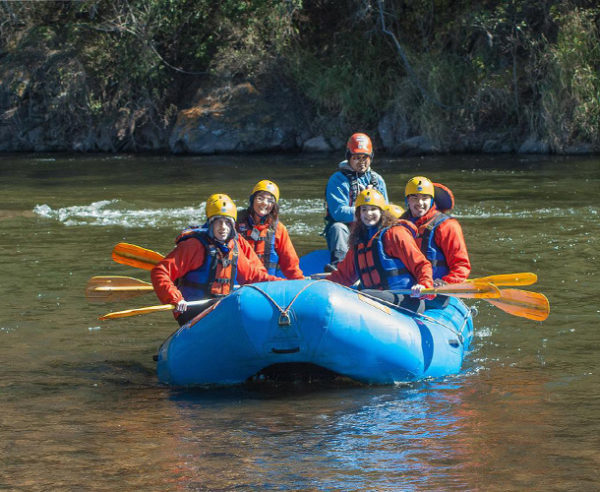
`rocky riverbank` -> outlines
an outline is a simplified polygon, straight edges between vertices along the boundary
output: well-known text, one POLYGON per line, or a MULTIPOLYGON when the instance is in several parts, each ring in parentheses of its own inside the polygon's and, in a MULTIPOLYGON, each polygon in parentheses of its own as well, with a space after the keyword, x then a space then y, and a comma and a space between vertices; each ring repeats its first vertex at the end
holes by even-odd
MULTIPOLYGON (((261 89, 249 82, 204 90, 199 90, 189 105, 178 110, 171 120, 162 125, 149 118, 131 125, 131 118, 121 118, 95 125, 79 121, 68 113, 68 106, 56 111, 61 105, 60 97, 50 100, 32 97, 11 108, 4 108, 0 121, 0 152, 37 152, 60 151, 95 152, 140 152, 157 151, 185 154, 245 153, 252 152, 328 152, 344 149, 347 133, 336 132, 333 115, 328 125, 310 109, 310 105, 287 87, 265 87, 261 89), (65 126, 65 120, 76 123, 73 127, 65 126)), ((548 143, 530 136, 515 136, 509 133, 477 133, 458 135, 449 143, 436 142, 426 135, 410 135, 391 111, 379 121, 376 129, 355 128, 356 131, 366 131, 373 135, 377 150, 394 155, 421 155, 443 153, 526 153, 544 154, 551 153, 548 143)), ((598 148, 590 144, 579 144, 564 149, 564 154, 581 154, 599 152, 598 148)))

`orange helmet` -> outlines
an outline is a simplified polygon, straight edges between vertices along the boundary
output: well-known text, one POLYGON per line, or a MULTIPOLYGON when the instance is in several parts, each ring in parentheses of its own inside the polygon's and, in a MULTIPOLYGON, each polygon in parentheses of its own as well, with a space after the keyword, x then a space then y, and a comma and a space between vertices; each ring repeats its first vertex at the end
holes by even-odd
POLYGON ((363 154, 367 155, 373 159, 373 148, 371 140, 366 134, 362 133, 355 133, 348 139, 346 150, 346 154, 347 158, 354 154, 363 154))

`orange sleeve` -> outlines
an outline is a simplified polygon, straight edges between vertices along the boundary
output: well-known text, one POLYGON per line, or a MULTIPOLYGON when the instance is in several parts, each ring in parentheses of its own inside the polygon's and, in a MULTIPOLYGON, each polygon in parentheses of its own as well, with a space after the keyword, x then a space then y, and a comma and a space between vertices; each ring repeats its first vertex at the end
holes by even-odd
POLYGON ((340 262, 337 265, 338 270, 333 272, 326 277, 326 279, 347 286, 352 286, 359 278, 358 272, 356 271, 355 260, 355 250, 351 247, 348 251, 344 259, 340 262))
POLYGON ((249 243, 243 238, 238 236, 237 238, 239 251, 237 265, 237 278, 240 284, 244 284, 267 281, 273 281, 284 280, 280 278, 269 274, 249 243))
POLYGON ((443 252, 450 272, 441 279, 448 283, 461 283, 467 279, 471 270, 471 266, 461 226, 456 219, 448 219, 440 224, 435 231, 435 241, 443 252))
POLYGON ((433 287, 432 270, 431 264, 419 249, 415 240, 408 230, 403 226, 394 226, 384 235, 384 247, 386 252, 390 255, 400 259, 419 284, 423 285, 427 288, 433 287))
POLYGON ((154 267, 151 272, 151 278, 154 289, 159 300, 164 304, 175 304, 184 298, 181 293, 175 285, 174 281, 183 276, 188 272, 197 269, 201 267, 205 260, 205 249, 201 242, 195 238, 191 238, 182 242, 154 267))
POLYGON ((287 228, 280 222, 278 222, 275 238, 275 249, 279 257, 279 266, 281 271, 287 279, 303 279, 304 275, 299 266, 299 259, 288 233, 287 228))

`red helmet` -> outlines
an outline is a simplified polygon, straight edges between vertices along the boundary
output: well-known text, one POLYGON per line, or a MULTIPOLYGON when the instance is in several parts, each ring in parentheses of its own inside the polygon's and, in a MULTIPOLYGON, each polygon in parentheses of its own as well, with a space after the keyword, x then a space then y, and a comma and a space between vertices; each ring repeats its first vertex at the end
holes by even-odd
POLYGON ((370 139, 366 134, 362 133, 355 133, 348 139, 346 150, 347 158, 354 154, 363 154, 367 155, 373 159, 373 150, 372 143, 370 139))

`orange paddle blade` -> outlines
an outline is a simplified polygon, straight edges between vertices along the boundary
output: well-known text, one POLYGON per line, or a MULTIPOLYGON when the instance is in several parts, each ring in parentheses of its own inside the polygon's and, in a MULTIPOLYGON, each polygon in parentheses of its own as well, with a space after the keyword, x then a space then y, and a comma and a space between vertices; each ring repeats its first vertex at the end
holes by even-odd
POLYGON ((531 272, 520 272, 522 273, 499 274, 468 280, 474 282, 487 282, 492 283, 497 286, 522 286, 531 285, 537 282, 537 275, 531 272))
POLYGON ((153 291, 153 286, 149 283, 135 278, 122 276, 94 276, 88 282, 85 293, 87 300, 91 302, 108 302, 122 300, 138 296, 153 291))
POLYGON ((487 299, 490 303, 510 314, 538 321, 544 321, 549 315, 550 309, 548 299, 542 294, 534 292, 516 289, 503 289, 499 299, 487 299))
POLYGON ((458 284, 447 284, 441 287, 422 290, 422 294, 441 294, 464 298, 479 298, 483 299, 496 298, 500 298, 500 290, 495 285, 485 282, 468 281, 458 284))
POLYGON ((151 270, 164 256, 160 253, 131 244, 127 243, 119 243, 113 248, 112 255, 112 259, 118 263, 142 269, 151 270))

